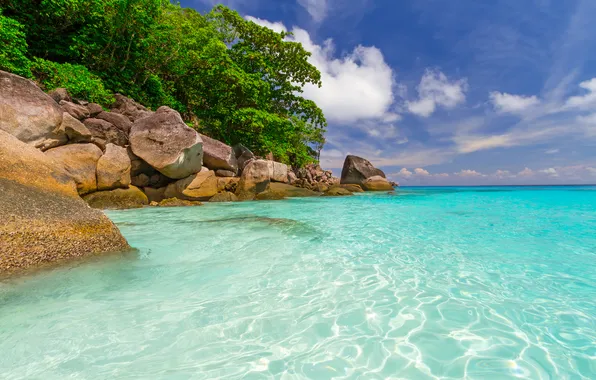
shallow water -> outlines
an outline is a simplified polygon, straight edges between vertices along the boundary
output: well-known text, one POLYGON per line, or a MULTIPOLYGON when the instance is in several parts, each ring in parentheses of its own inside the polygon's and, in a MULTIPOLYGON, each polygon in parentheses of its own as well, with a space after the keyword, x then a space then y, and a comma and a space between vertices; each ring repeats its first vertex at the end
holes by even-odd
POLYGON ((138 253, 103 258, 0 283, 0 378, 5 379, 381 379, 473 378, 596 379, 596 187, 526 188, 437 188, 403 189, 394 194, 366 194, 348 198, 324 198, 233 204, 211 204, 196 208, 130 210, 109 213, 138 253))

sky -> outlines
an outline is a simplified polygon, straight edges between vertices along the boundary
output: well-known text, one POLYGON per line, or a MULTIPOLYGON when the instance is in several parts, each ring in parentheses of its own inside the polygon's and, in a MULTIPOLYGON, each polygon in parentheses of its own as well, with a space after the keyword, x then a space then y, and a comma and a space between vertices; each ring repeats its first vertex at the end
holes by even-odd
POLYGON ((385 171, 387 177, 405 185, 596 184, 596 24, 592 22, 596 14, 596 0, 242 0, 183 0, 180 4, 203 12, 220 2, 236 10, 247 19, 279 31, 286 30, 312 54, 310 60, 322 73, 322 88, 304 87, 304 96, 315 101, 323 110, 328 121, 327 143, 321 155, 321 165, 339 175, 347 153, 364 157, 385 171))

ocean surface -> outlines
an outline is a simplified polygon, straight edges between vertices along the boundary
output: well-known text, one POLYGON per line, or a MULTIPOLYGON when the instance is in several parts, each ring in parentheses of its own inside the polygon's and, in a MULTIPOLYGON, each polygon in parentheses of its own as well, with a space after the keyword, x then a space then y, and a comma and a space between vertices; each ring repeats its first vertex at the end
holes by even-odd
POLYGON ((137 252, 102 257, 0 283, 0 379, 509 379, 596 379, 596 187, 492 187, 488 188, 402 188, 394 194, 363 194, 348 198, 316 198, 281 201, 207 205, 194 208, 149 208, 108 213, 137 252))

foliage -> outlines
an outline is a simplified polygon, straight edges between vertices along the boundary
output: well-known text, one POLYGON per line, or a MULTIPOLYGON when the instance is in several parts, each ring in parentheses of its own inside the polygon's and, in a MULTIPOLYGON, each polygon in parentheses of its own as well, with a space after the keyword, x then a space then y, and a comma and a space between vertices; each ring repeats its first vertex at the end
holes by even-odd
MULTIPOLYGON (((179 111, 197 130, 229 144, 242 143, 261 156, 271 152, 277 159, 296 166, 315 160, 324 140, 326 122, 322 112, 315 103, 300 96, 304 84, 321 85, 319 71, 307 61, 310 54, 298 43, 286 40, 288 33, 277 33, 242 18, 238 13, 220 5, 205 15, 164 0, 0 0, 0 5, 12 22, 26 25, 27 58, 33 61, 33 75, 49 89, 59 86, 67 87, 74 96, 106 104, 109 100, 106 90, 122 93, 152 108, 167 105, 179 111)), ((24 64, 8 69, 14 72, 24 64)))
POLYGON ((31 65, 31 70, 36 79, 43 87, 47 92, 57 88, 66 88, 73 97, 104 105, 108 105, 113 103, 114 99, 111 93, 105 89, 102 80, 94 74, 90 73, 86 67, 79 65, 75 65, 66 63, 62 64, 57 63, 38 58, 36 58, 31 65))
POLYGON ((30 67, 30 62, 26 55, 27 53, 27 43, 25 39, 24 27, 15 20, 2 15, 2 10, 0 7, 0 46, 3 46, 0 50, 0 70, 5 70, 28 78, 31 76, 30 67))

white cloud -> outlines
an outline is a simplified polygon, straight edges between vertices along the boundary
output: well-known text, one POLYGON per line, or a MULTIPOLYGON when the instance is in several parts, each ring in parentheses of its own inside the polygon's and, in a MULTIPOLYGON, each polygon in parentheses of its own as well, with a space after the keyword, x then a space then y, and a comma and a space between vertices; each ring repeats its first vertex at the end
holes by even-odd
POLYGON ((489 96, 492 103, 496 111, 500 112, 509 113, 519 113, 537 105, 540 104, 540 100, 535 96, 526 96, 514 95, 506 93, 495 92, 491 92, 489 96))
MULTIPOLYGON (((338 123, 353 124, 362 120, 378 120, 382 123, 390 123, 400 119, 400 115, 389 110, 394 101, 393 87, 395 83, 393 71, 385 61, 382 52, 374 46, 356 46, 353 51, 342 57, 336 57, 332 40, 328 39, 321 46, 314 43, 306 30, 295 27, 291 30, 294 36, 289 36, 288 40, 300 42, 306 50, 312 53, 309 62, 318 68, 321 73, 322 87, 307 84, 304 88, 304 97, 315 101, 322 110, 329 121, 338 123)), ((287 30, 283 23, 273 22, 248 16, 247 19, 277 31, 287 30)))
POLYGON ((515 176, 511 174, 510 171, 506 170, 502 170, 498 169, 493 175, 495 177, 500 179, 507 178, 511 178, 515 176))
POLYGON ((398 176, 408 178, 412 176, 414 174, 406 168, 402 168, 399 172, 394 175, 398 176))
POLYGON ((415 174, 419 176, 428 176, 431 174, 428 171, 422 168, 415 168, 414 171, 415 174))
POLYGON ((555 154, 559 153, 560 150, 558 149, 548 149, 550 150, 546 150, 545 153, 548 154, 555 154))
POLYGON ((451 109, 464 102, 466 97, 465 94, 468 88, 467 80, 463 79, 454 81, 450 81, 445 74, 437 70, 427 70, 423 76, 420 83, 417 88, 419 96, 419 100, 413 101, 408 101, 406 104, 408 111, 422 117, 429 117, 438 107, 442 107, 446 109, 451 109))
POLYGON ((570 108, 584 108, 591 107, 596 105, 596 77, 587 81, 582 82, 578 85, 582 88, 588 91, 588 93, 584 95, 580 96, 574 96, 569 98, 566 102, 566 106, 570 108))
POLYGON ((517 174, 518 176, 525 177, 533 176, 534 174, 534 172, 530 169, 527 167, 525 168, 517 174))
POLYGON ((305 8, 315 22, 321 22, 327 16, 328 8, 327 0, 298 0, 298 2, 301 6, 305 8))
POLYGON ((556 177, 558 176, 557 170, 554 168, 547 168, 549 169, 540 170, 540 174, 541 173, 545 174, 549 176, 556 177))
POLYGON ((474 170, 467 169, 463 169, 459 172, 454 174, 458 175, 456 176, 465 177, 479 177, 484 176, 483 174, 474 170))

